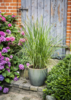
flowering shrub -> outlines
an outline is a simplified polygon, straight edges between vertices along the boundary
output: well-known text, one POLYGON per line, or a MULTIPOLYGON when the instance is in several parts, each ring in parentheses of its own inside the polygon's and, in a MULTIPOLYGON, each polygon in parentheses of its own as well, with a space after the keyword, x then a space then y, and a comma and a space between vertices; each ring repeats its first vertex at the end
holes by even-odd
POLYGON ((3 13, 0 13, 0 92, 7 93, 8 93, 9 90, 6 86, 5 88, 5 83, 11 83, 12 79, 13 80, 17 81, 19 79, 20 75, 18 72, 20 70, 24 70, 24 65, 20 63, 20 61, 18 57, 17 57, 15 53, 16 53, 21 49, 23 44, 26 40, 24 37, 25 33, 23 32, 19 32, 21 31, 20 29, 18 30, 14 23, 15 19, 16 21, 15 17, 17 16, 12 15, 12 16, 10 15, 5 17, 3 13))

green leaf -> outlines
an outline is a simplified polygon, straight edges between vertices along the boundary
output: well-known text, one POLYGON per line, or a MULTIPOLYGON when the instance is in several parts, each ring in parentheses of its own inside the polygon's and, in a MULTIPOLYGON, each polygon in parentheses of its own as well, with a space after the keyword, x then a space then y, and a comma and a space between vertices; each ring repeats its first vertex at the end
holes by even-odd
POLYGON ((15 72, 14 73, 15 75, 19 75, 19 73, 15 72))
POLYGON ((0 44, 0 50, 2 50, 3 46, 4 45, 0 44))
POLYGON ((12 78, 14 78, 14 75, 12 74, 9 76, 12 78))
POLYGON ((3 76, 6 77, 6 73, 2 73, 3 76))
POLYGON ((10 76, 11 73, 7 71, 6 70, 6 75, 9 76, 10 76))
POLYGON ((8 83, 10 83, 10 80, 11 79, 7 78, 4 80, 8 83))

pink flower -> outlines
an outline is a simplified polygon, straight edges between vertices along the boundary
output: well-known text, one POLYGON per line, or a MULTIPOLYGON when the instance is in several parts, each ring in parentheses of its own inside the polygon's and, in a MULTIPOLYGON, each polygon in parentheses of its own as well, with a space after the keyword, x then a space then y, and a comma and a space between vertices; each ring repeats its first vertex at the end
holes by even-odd
POLYGON ((11 60, 7 57, 5 57, 5 60, 8 62, 11 60))
POLYGON ((8 27, 11 27, 13 25, 10 23, 9 22, 8 27))
POLYGON ((11 42, 15 40, 15 37, 10 37, 11 42))
POLYGON ((1 51, 0 53, 0 57, 2 57, 1 51))
POLYGON ((9 47, 9 45, 13 45, 12 41, 11 43, 10 41, 8 44, 9 47))
POLYGON ((0 15, 1 18, 3 16, 1 15, 0 15))
POLYGON ((6 47, 6 49, 10 49, 10 47, 6 47))
POLYGON ((15 15, 12 15, 12 17, 15 17, 15 15))
POLYGON ((10 41, 10 37, 6 37, 6 41, 10 41))
POLYGON ((13 55, 10 55, 11 60, 13 57, 13 55))
POLYGON ((3 36, 1 36, 0 39, 0 43, 6 41, 6 38, 3 36))
POLYGON ((24 65, 20 64, 19 63, 19 68, 20 70, 24 70, 24 65))
POLYGON ((27 67, 30 66, 30 63, 26 63, 27 67))
POLYGON ((18 45, 21 46, 23 45, 19 42, 18 45))
POLYGON ((20 42, 25 42, 25 38, 23 38, 18 41, 20 42))
POLYGON ((23 30, 21 33, 24 37, 25 34, 23 30))
POLYGON ((2 31, 0 31, 0 36, 6 36, 6 34, 2 31))
POLYGON ((5 22, 6 21, 5 17, 0 17, 3 19, 1 20, 5 22))

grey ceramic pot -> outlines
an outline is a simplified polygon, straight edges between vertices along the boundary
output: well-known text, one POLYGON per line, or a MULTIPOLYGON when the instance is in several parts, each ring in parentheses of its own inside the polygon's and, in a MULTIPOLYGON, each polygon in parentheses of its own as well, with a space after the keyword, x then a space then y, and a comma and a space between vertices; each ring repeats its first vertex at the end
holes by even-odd
POLYGON ((35 86, 42 86, 44 83, 47 76, 47 68, 41 69, 34 69, 29 67, 28 70, 29 77, 30 81, 31 84, 35 86))

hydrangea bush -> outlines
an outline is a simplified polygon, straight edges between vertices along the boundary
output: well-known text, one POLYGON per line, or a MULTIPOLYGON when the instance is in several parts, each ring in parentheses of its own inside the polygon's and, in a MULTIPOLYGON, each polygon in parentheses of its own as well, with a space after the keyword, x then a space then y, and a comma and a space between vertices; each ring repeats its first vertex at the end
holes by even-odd
POLYGON ((20 75, 19 75, 18 71, 20 70, 24 70, 24 65, 20 63, 19 59, 16 54, 22 47, 23 43, 24 44, 26 40, 24 37, 25 33, 23 31, 21 32, 20 28, 18 29, 15 25, 14 23, 16 19, 16 16, 14 15, 5 16, 3 12, 2 14, 0 11, 0 92, 7 93, 8 93, 9 89, 10 88, 5 87, 5 83, 11 83, 12 79, 13 80, 17 81, 20 75))

